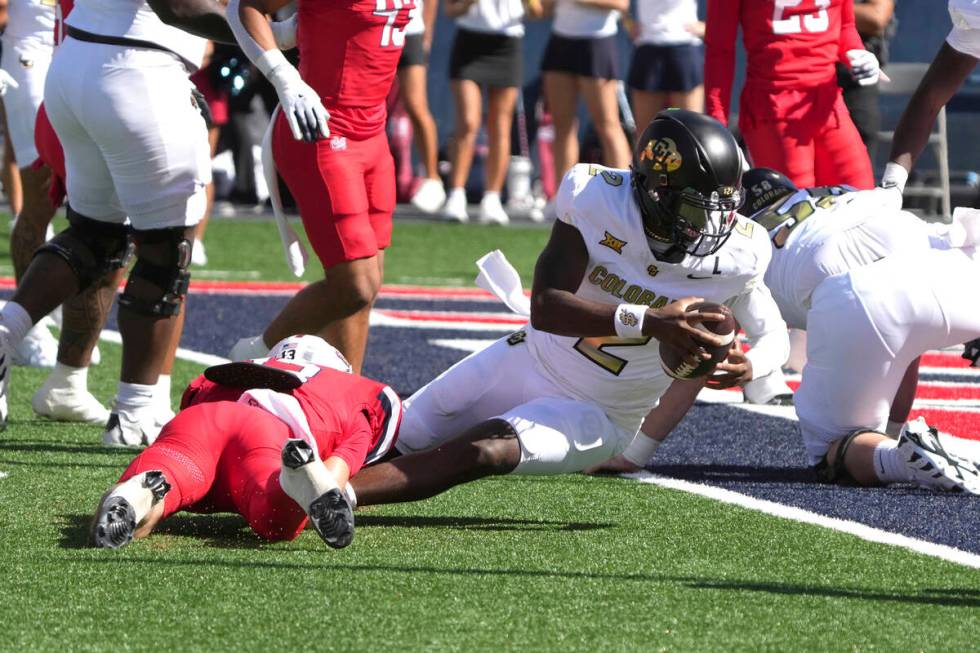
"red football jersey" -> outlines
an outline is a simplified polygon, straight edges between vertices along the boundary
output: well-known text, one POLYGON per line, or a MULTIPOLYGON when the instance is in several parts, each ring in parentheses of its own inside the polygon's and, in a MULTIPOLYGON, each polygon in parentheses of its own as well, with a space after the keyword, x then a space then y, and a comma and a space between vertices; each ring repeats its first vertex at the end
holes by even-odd
POLYGON ((744 46, 747 54, 746 86, 769 89, 806 88, 836 82, 835 62, 847 62, 845 54, 850 49, 864 49, 855 27, 853 0, 708 0, 705 41, 705 73, 706 113, 726 124, 730 108, 738 26, 742 28, 744 46))
MULTIPOLYGON (((299 402, 319 447, 321 457, 338 456, 346 460, 352 476, 365 464, 371 463, 385 455, 395 442, 401 417, 401 404, 397 394, 387 385, 359 376, 313 365, 298 365, 279 360, 268 360, 264 364, 291 371, 304 380, 303 384, 289 393, 299 402), (370 442, 365 451, 362 445, 355 450, 357 443, 370 442)), ((246 389, 225 386, 211 382, 202 375, 190 383, 181 400, 181 410, 189 406, 207 402, 224 401, 237 402, 246 389)))
POLYGON ((299 0, 297 7, 298 18, 297 39, 300 56, 300 72, 304 80, 320 94, 322 102, 330 114, 330 134, 362 140, 384 131, 386 119, 386 101, 405 40, 404 29, 415 6, 414 0, 299 0))

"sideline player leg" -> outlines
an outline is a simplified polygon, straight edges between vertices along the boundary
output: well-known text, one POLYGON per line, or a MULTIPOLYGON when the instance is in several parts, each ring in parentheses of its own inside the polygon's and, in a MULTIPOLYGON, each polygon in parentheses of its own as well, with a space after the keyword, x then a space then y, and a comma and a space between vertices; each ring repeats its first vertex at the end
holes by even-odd
POLYGON ((438 169, 438 136, 437 127, 428 106, 426 78, 427 78, 427 65, 423 63, 403 66, 398 69, 399 88, 404 105, 412 124, 415 144, 425 172, 425 178, 411 199, 413 206, 427 213, 436 213, 446 200, 446 193, 438 169))

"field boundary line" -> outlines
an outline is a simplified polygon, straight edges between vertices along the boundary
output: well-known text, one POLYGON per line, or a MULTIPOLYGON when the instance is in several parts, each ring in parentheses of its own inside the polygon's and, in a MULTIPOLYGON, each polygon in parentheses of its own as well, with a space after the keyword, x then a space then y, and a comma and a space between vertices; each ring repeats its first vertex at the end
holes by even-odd
POLYGON ((737 506, 789 520, 819 526, 852 535, 867 541, 895 546, 980 570, 980 555, 975 554, 945 545, 914 538, 869 526, 858 522, 826 516, 797 507, 757 498, 715 486, 691 482, 646 472, 622 476, 644 483, 697 495, 727 504, 737 506))

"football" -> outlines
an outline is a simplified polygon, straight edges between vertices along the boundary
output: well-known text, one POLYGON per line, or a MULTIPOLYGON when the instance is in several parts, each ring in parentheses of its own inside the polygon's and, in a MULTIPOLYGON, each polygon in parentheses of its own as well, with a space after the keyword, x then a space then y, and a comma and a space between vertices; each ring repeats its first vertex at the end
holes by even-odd
POLYGON ((672 377, 678 379, 693 379, 710 374, 718 364, 726 359, 737 330, 737 323, 729 307, 712 302, 698 302, 689 306, 687 310, 690 314, 702 311, 723 313, 726 318, 718 322, 706 322, 697 324, 696 327, 726 337, 726 344, 715 348, 706 348, 712 358, 704 360, 688 355, 678 348, 662 341, 659 345, 659 352, 663 369, 672 377))

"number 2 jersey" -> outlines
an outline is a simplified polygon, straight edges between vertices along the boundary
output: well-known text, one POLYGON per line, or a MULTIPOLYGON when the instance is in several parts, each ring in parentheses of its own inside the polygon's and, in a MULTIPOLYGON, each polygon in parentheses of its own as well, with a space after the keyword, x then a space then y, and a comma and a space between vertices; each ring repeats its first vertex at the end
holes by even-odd
MULTIPOLYGON (((322 459, 334 455, 341 457, 348 465, 352 476, 363 466, 384 456, 396 440, 401 417, 401 403, 398 396, 389 386, 357 375, 312 365, 299 366, 282 360, 268 359, 262 364, 289 371, 306 380, 303 384, 289 393, 300 405, 318 445, 322 459)), ((237 402, 246 389, 217 384, 200 375, 190 383, 181 399, 181 410, 200 403, 222 401, 237 402)))
POLYGON ((805 329, 812 293, 824 279, 875 262, 900 250, 920 248, 945 248, 949 246, 942 236, 945 226, 930 226, 911 213, 901 211, 901 197, 896 193, 881 189, 855 192, 847 187, 834 186, 800 190, 782 200, 756 219, 760 226, 769 231, 773 249, 772 259, 765 275, 765 281, 789 326, 805 329))
MULTIPOLYGON (((665 263, 654 258, 645 236, 640 212, 633 195, 630 171, 581 164, 573 167, 563 180, 555 200, 558 219, 578 229, 590 255, 584 279, 575 294, 583 299, 608 304, 631 303, 660 307, 689 295, 729 305, 751 340, 759 342, 755 372, 761 377, 786 360, 766 361, 761 358, 767 350, 765 339, 778 343, 768 351, 789 349, 785 326, 762 279, 772 252, 764 229, 738 215, 735 231, 715 255, 700 257, 687 256, 677 264, 665 263)), ((616 424, 633 433, 672 381, 662 368, 657 341, 651 338, 574 338, 541 331, 527 326, 528 347, 539 366, 575 398, 598 403, 616 424)))
POLYGON ((413 0, 298 0, 297 42, 300 56, 299 70, 304 81, 317 91, 330 115, 329 123, 331 134, 361 141, 384 131, 387 114, 386 99, 394 77, 405 39, 404 31, 415 5, 413 0))

